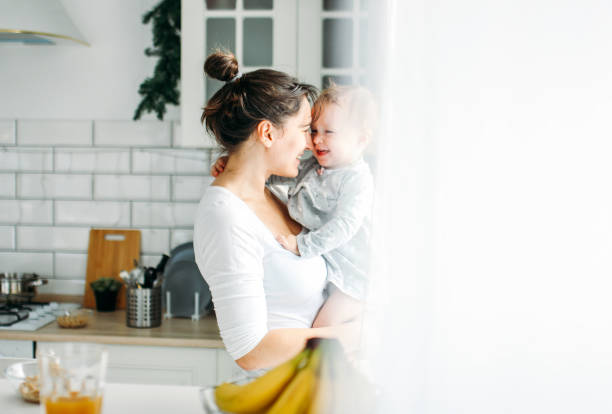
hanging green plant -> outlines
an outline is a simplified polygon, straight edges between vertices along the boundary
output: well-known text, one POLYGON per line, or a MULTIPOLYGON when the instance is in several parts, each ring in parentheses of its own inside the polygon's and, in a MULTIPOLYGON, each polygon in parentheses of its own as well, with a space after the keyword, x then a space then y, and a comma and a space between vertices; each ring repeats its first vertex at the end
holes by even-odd
POLYGON ((180 78, 180 57, 181 5, 181 0, 162 0, 151 10, 143 16, 143 24, 148 24, 152 19, 153 27, 153 48, 145 48, 145 55, 151 57, 155 56, 159 58, 155 67, 153 76, 144 80, 137 91, 143 97, 134 114, 134 120, 139 120, 144 112, 155 112, 158 119, 162 120, 166 110, 166 105, 179 105, 180 99, 180 92, 178 86, 180 78))

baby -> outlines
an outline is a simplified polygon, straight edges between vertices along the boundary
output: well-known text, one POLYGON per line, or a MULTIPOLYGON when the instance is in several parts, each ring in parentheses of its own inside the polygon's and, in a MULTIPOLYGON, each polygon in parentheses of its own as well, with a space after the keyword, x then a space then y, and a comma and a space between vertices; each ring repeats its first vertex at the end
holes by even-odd
MULTIPOLYGON (((332 283, 329 297, 320 311, 313 326, 329 326, 352 319, 358 315, 365 297, 368 281, 369 230, 370 216, 373 200, 373 179, 369 168, 363 159, 363 154, 372 136, 377 110, 372 94, 361 86, 341 86, 333 85, 323 91, 312 107, 313 118, 311 126, 311 141, 308 145, 314 155, 301 161, 297 177, 292 178, 271 176, 266 184, 275 194, 279 193, 278 185, 289 186, 287 193, 287 205, 290 216, 305 228, 299 235, 278 235, 277 240, 286 249, 303 257, 322 255, 327 262, 328 280, 332 283)), ((215 177, 224 170, 226 158, 222 157, 212 166, 211 173, 215 177)))

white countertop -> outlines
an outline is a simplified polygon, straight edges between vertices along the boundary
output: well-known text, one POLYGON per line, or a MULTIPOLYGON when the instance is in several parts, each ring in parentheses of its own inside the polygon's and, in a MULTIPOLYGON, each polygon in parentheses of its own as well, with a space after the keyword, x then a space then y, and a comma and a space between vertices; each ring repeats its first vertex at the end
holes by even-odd
MULTIPOLYGON (((170 414, 174 413, 189 414, 200 414, 204 413, 199 396, 199 387, 191 386, 147 385, 119 384, 106 384, 103 400, 102 414, 132 414, 136 413, 157 414, 170 414)), ((0 408, 1 413, 20 414, 40 414, 40 405, 25 402, 6 379, 1 378, 0 383, 0 408)))

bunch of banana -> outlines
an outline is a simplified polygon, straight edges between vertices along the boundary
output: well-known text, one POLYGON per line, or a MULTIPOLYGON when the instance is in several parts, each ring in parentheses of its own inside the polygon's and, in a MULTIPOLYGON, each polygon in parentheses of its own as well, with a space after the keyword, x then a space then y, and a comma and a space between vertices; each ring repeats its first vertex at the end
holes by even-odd
POLYGON ((297 356, 273 369, 257 379, 244 385, 225 383, 216 388, 215 397, 218 407, 227 413, 244 414, 335 414, 372 412, 370 387, 361 375, 349 364, 339 343, 335 340, 315 338, 309 341, 304 349, 297 356))
POLYGON ((306 366, 300 370, 295 377, 283 391, 267 413, 270 414, 300 414, 305 413, 311 403, 315 392, 317 380, 321 357, 321 348, 317 348, 312 353, 306 366))
POLYGON ((285 387, 293 378, 299 368, 302 361, 306 360, 311 352, 309 348, 306 348, 293 358, 266 373, 262 376, 251 382, 243 385, 239 385, 231 383, 224 383, 218 386, 215 390, 215 398, 217 405, 221 410, 238 414, 252 414, 259 413, 271 405, 285 387))

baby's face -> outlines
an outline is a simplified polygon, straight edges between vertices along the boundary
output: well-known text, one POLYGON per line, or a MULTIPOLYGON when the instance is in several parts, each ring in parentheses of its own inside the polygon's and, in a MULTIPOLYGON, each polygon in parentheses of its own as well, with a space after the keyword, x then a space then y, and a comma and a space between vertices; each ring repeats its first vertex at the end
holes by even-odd
POLYGON ((318 117, 311 125, 311 149, 315 157, 321 166, 328 168, 337 168, 349 165, 357 159, 361 154, 364 146, 360 143, 361 139, 360 131, 348 121, 348 115, 341 105, 333 104, 327 104, 322 107, 318 117))

